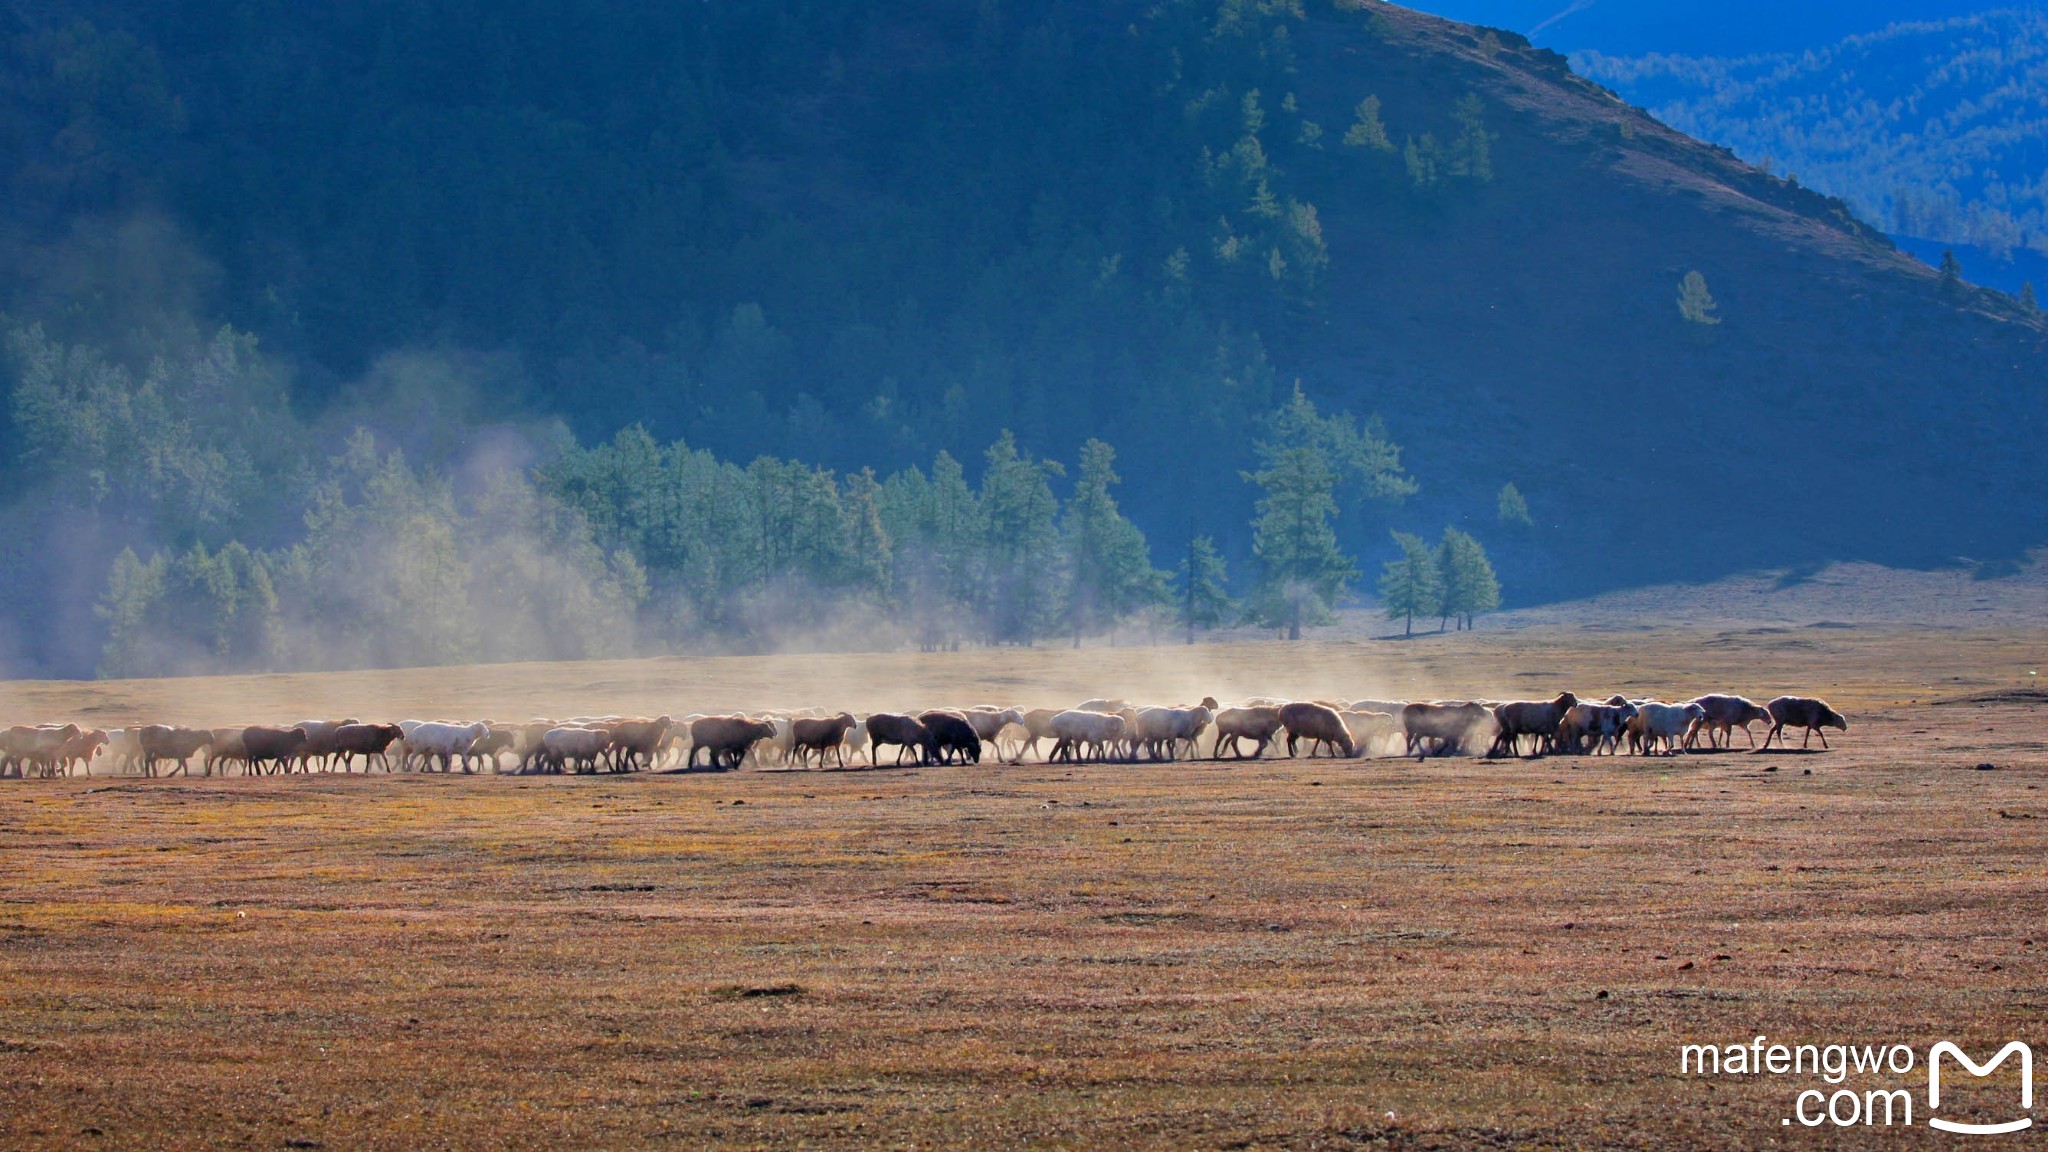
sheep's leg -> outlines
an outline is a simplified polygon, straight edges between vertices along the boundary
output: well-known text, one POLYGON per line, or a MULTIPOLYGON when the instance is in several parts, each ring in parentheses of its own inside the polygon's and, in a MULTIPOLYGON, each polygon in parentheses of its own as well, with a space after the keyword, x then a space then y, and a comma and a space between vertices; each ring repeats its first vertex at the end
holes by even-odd
POLYGON ((1816 727, 1813 731, 1822 741, 1824 749, 1829 749, 1829 745, 1824 730, 1816 727))

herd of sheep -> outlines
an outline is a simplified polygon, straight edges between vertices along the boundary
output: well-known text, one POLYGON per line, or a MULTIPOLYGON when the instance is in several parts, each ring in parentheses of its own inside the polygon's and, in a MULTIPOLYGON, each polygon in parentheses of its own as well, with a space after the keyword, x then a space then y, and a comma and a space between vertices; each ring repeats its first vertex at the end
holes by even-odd
POLYGON ((1455 755, 1480 751, 1489 757, 1554 754, 1676 754, 1698 746, 1731 746, 1736 727, 1756 746, 1752 724, 1767 725, 1761 749, 1790 728, 1802 731, 1802 747, 1829 728, 1847 730, 1843 716, 1821 700, 1785 695, 1760 705, 1738 695, 1706 695, 1681 704, 1619 696, 1588 703, 1568 692, 1542 702, 1283 701, 1258 697, 1227 708, 1212 697, 1187 707, 1137 707, 1123 700, 1091 699, 1072 709, 977 707, 908 713, 828 714, 819 709, 757 714, 643 718, 591 717, 518 723, 418 721, 378 724, 348 719, 209 729, 159 725, 104 730, 65 725, 15 726, 0 733, 0 776, 93 774, 96 761, 115 773, 160 774, 239 770, 243 774, 364 769, 576 773, 766 767, 883 766, 885 750, 892 765, 979 763, 985 750, 1013 764, 1040 753, 1047 762, 1166 760, 1200 756, 1205 735, 1210 759, 1258 757, 1283 737, 1288 756, 1455 755))

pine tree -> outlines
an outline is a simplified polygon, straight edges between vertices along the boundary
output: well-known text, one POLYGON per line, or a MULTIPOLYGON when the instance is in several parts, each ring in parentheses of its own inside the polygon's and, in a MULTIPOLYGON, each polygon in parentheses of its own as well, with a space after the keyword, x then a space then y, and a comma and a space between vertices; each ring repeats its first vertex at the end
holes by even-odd
POLYGON ((1236 607, 1227 590, 1227 566, 1209 536, 1197 536, 1190 539, 1186 556, 1179 566, 1177 599, 1181 606, 1182 618, 1187 630, 1187 643, 1193 644, 1197 628, 1210 629, 1229 624, 1236 607))
POLYGON ((1944 249, 1939 267, 1939 287, 1944 294, 1953 295, 1959 291, 1962 285, 1962 269, 1960 263, 1953 250, 1944 249))
POLYGON ((1442 589, 1436 560, 1430 548, 1420 537, 1396 531, 1391 534, 1402 553, 1401 559, 1385 562, 1378 588, 1388 619, 1404 621, 1404 635, 1412 636, 1413 617, 1435 614, 1441 601, 1442 589))
POLYGON ((1486 131, 1483 120, 1483 101, 1475 94, 1469 93, 1455 103, 1453 114, 1460 126, 1460 133, 1450 148, 1452 174, 1483 182, 1490 182, 1493 177, 1491 162, 1491 143, 1496 137, 1486 131))
POLYGON ((1340 548, 1331 522, 1339 513, 1336 494, 1340 486, 1353 485, 1369 499, 1397 503, 1416 491, 1416 484, 1400 470, 1399 447, 1386 438, 1376 419, 1361 430, 1348 415, 1321 416, 1297 385, 1289 401, 1265 420, 1266 435, 1255 445, 1262 467, 1245 477, 1265 490, 1255 507, 1254 550, 1262 569, 1251 607, 1262 624, 1287 628, 1289 639, 1300 639, 1302 624, 1320 621, 1359 573, 1354 562, 1340 548))
POLYGON ((2034 287, 2030 280, 2022 283, 2018 299, 2023 310, 2030 314, 2038 314, 2041 310, 2038 303, 2034 287))
POLYGON ((1404 152, 1404 160, 1413 187, 1419 190, 1425 190, 1435 187, 1439 180, 1443 151, 1432 133, 1424 133, 1419 141, 1413 137, 1408 138, 1404 152))
POLYGON ((1140 530, 1122 515, 1108 489, 1121 481, 1114 471, 1114 449, 1102 440, 1090 439, 1082 448, 1078 480, 1064 514, 1062 526, 1068 571, 1065 618, 1078 648, 1083 634, 1107 627, 1113 631, 1118 622, 1141 608, 1164 599, 1164 574, 1152 568, 1146 542, 1140 530))
POLYGON ((1498 519, 1504 526, 1522 528, 1532 528, 1533 524, 1526 501, 1513 482, 1507 482, 1500 490, 1498 497, 1498 519))
POLYGON ((1381 152, 1392 152, 1395 148, 1380 117, 1381 101, 1376 95, 1370 95, 1360 102, 1355 109, 1355 121, 1346 132, 1342 143, 1348 147, 1362 147, 1381 152))
POLYGON ((97 671, 102 678, 145 675, 158 670, 152 663, 151 636, 166 590, 167 562, 159 555, 144 563, 131 548, 124 547, 111 568, 106 595, 94 611, 107 624, 107 637, 97 671))
POLYGON ((871 467, 845 476, 840 504, 844 521, 844 539, 848 554, 851 582, 856 588, 878 593, 886 588, 892 557, 892 544, 882 524, 880 507, 882 486, 875 478, 871 467))
POLYGON ((1057 462, 1036 460, 1019 449, 1013 435, 1007 428, 985 454, 986 464, 978 498, 982 519, 982 553, 986 561, 985 618, 991 641, 1029 644, 1056 621, 1061 595, 1059 554, 1058 503, 1048 479, 1064 472, 1057 462))
POLYGON ((1441 600, 1438 610, 1443 622, 1456 618, 1461 630, 1469 628, 1473 617, 1481 613, 1497 610, 1500 605, 1500 586, 1482 545, 1475 537, 1451 527, 1447 527, 1434 555, 1438 571, 1441 600))
POLYGON ((1722 319, 1715 314, 1718 306, 1711 294, 1704 276, 1698 270, 1688 271, 1681 284, 1678 305, 1682 318, 1693 324, 1708 327, 1720 324, 1722 319))

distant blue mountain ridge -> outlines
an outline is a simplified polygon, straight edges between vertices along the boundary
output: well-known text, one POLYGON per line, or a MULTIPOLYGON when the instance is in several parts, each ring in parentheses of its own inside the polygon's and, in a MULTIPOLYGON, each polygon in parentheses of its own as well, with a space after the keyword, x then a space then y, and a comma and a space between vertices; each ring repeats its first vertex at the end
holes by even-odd
POLYGON ((1744 159, 1848 202, 1862 218, 1893 235, 1903 249, 1934 264, 1944 248, 1954 248, 1971 281, 2013 293, 2025 282, 2048 286, 2048 0, 1931 0, 1925 3, 1779 4, 1767 9, 1757 0, 1634 2, 1611 0, 1423 0, 1422 6, 1440 15, 1524 31, 1538 44, 1570 52, 1574 68, 1685 133, 1729 148, 1744 159))
POLYGON ((1405 6, 1462 21, 1509 29, 1528 35, 1537 44, 1567 53, 1590 49, 1610 54, 1674 53, 1695 56, 1738 56, 1804 50, 1906 21, 1936 21, 2004 8, 2042 7, 2038 0, 1990 4, 1982 0, 1825 0, 1815 3, 1756 0, 1413 0, 1405 6))

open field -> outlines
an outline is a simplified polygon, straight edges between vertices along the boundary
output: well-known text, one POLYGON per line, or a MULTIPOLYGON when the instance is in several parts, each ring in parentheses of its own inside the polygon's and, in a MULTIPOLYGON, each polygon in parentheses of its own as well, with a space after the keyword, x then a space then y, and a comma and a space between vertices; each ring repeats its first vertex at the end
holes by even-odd
MULTIPOLYGON (((1 1147, 700 1147, 706 1143, 919 1146, 1750 1148, 1769 1143, 1863 1146, 1869 1133, 1780 1125, 1813 1077, 1678 1076, 1680 1043, 1962 1043, 1981 1058, 2009 1038, 2047 1043, 2048 698, 2032 687, 2048 631, 1746 627, 1639 629, 1532 628, 1418 640, 636 662, 143 683, 0 685, 0 720, 231 722, 347 712, 376 717, 981 702, 1068 703, 1099 691, 1170 701, 1202 694, 1543 696, 1555 691, 1815 693, 1851 715, 1833 751, 1525 761, 1286 761, 573 778, 398 777, 28 781, 0 784, 1 1147)), ((1989 1082, 1945 1085, 1942 1116, 2008 1118, 2011 1066, 1989 1082)), ((1924 1072, 1848 1082, 1847 1088, 1908 1087, 1924 1123, 1924 1072)), ((1888 1143, 1953 1141, 1918 1125, 1888 1143)))

